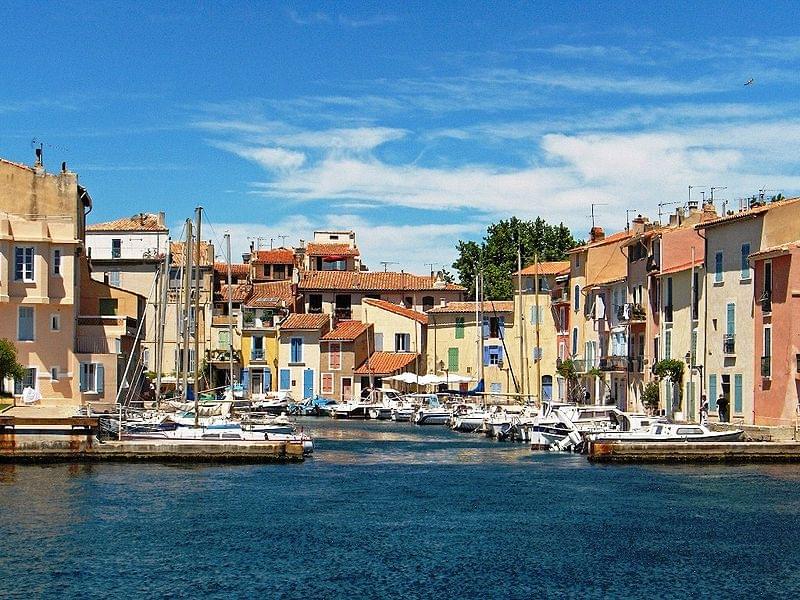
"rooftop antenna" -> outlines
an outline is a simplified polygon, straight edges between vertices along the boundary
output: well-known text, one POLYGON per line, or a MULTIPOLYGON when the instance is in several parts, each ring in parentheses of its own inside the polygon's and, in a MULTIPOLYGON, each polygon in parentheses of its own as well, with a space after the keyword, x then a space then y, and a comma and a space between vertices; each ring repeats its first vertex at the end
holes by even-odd
POLYGON ((630 231, 630 220, 629 215, 632 213, 637 213, 637 209, 627 209, 625 210, 626 214, 626 231, 630 231))
POLYGON ((604 206, 608 204, 606 203, 592 203, 591 206, 591 210, 592 228, 596 227, 595 226, 595 212, 594 210, 595 206, 604 206))
POLYGON ((279 235, 276 237, 281 238, 281 246, 282 248, 285 247, 285 242, 286 238, 291 237, 288 235, 279 235))
MULTIPOLYGON (((688 201, 690 205, 692 201, 692 190, 694 189, 698 189, 702 190, 707 188, 709 186, 697 186, 689 185, 688 188, 688 201)), ((704 200, 704 196, 705 192, 703 192, 703 198, 704 200)))
POLYGON ((714 200, 714 194, 715 190, 726 190, 728 186, 712 186, 711 188, 710 186, 711 198, 710 200, 712 204, 714 200))
POLYGON ((681 204, 680 202, 659 202, 658 205, 658 219, 659 225, 661 225, 662 217, 662 207, 667 206, 681 204))
POLYGON ((380 261, 380 262, 384 267, 384 272, 388 272, 388 266, 390 265, 394 265, 399 264, 398 262, 388 261, 380 261))

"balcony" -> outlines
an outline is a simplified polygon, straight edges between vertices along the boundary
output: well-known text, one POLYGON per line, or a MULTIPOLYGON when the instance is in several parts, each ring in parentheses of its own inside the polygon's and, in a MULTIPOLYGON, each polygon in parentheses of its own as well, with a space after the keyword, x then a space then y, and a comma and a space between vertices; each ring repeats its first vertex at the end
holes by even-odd
POLYGON ((558 303, 564 303, 569 302, 568 290, 564 287, 557 287, 549 291, 550 295, 551 303, 555 304, 558 303))
POLYGON ((265 360, 265 353, 264 349, 251 349, 251 361, 261 361, 265 360))
POLYGON ((723 338, 723 354, 728 355, 735 355, 735 334, 725 334, 723 338))
POLYGON ((610 356, 599 359, 599 369, 602 371, 628 371, 628 365, 629 360, 627 356, 610 356))
POLYGON ((617 307, 617 317, 620 322, 644 322, 646 318, 645 308, 640 303, 627 303, 617 307))
POLYGON ((761 356, 761 376, 764 378, 771 378, 771 356, 761 356))
POLYGON ((341 308, 337 307, 334 312, 334 316, 336 321, 345 320, 351 320, 352 316, 352 312, 351 308, 341 308))
POLYGON ((633 373, 640 373, 644 371, 644 363, 645 361, 644 356, 638 356, 634 357, 628 357, 628 372, 633 373))
MULTIPOLYGON (((230 352, 227 350, 216 349, 214 350, 210 350, 206 353, 208 361, 213 364, 230 364, 230 352)), ((241 364, 241 356, 239 350, 233 350, 233 360, 234 364, 241 364)))

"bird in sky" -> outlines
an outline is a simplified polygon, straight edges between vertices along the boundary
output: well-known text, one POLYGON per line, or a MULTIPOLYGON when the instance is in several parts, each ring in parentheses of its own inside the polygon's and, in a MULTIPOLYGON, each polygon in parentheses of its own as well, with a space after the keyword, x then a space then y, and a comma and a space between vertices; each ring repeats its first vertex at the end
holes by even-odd
POLYGON ((744 83, 744 86, 749 86, 753 84, 754 82, 754 78, 750 78, 749 80, 744 83))

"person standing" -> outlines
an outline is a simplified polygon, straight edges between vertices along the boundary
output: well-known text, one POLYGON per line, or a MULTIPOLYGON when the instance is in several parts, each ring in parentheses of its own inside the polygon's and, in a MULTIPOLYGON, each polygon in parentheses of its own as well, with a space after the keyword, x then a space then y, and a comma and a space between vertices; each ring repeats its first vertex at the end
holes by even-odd
POLYGON ((730 417, 729 410, 729 400, 725 395, 721 394, 720 395, 717 402, 718 406, 719 422, 729 422, 730 417))
POLYGON ((700 396, 700 407, 699 411, 700 415, 700 424, 704 426, 708 424, 708 420, 709 404, 705 394, 700 396))

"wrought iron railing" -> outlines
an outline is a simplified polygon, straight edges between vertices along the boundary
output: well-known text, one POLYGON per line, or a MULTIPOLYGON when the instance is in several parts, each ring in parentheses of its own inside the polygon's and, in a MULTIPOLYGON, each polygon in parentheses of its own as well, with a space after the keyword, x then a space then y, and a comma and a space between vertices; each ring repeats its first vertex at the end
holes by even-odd
POLYGON ((768 379, 771 375, 771 356, 761 356, 761 376, 768 379))
POLYGON ((730 355, 735 354, 735 334, 725 334, 723 338, 723 353, 730 355))

